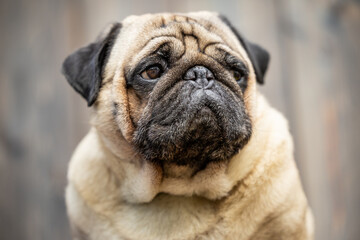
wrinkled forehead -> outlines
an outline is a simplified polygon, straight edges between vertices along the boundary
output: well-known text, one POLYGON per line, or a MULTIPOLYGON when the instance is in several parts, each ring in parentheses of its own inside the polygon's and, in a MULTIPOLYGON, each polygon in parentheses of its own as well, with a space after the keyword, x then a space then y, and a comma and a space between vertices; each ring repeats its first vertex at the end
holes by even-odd
POLYGON ((142 42, 152 40, 161 36, 166 37, 173 37, 180 40, 187 36, 191 36, 198 39, 200 47, 203 47, 209 41, 220 42, 224 41, 219 33, 218 29, 219 23, 212 21, 216 18, 202 18, 194 16, 182 14, 157 14, 155 15, 145 15, 137 17, 131 17, 124 20, 124 27, 128 26, 137 29, 137 40, 142 42))
POLYGON ((120 51, 126 55, 121 58, 129 63, 135 63, 148 54, 155 51, 162 45, 167 42, 172 43, 172 47, 180 53, 188 48, 195 49, 200 52, 205 52, 206 48, 215 45, 221 45, 224 50, 233 54, 247 62, 247 55, 245 51, 230 29, 222 22, 216 13, 202 12, 181 14, 150 14, 139 16, 131 16, 122 21, 123 27, 114 47, 114 51, 120 51), (192 38, 193 46, 186 46, 186 38, 192 38))

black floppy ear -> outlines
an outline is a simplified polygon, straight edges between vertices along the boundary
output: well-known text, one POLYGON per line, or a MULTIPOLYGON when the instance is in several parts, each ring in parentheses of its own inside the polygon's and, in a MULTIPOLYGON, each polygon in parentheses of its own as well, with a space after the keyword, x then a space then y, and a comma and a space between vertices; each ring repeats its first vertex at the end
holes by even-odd
POLYGON ((67 57, 63 63, 62 68, 62 72, 71 86, 83 97, 87 100, 88 106, 91 106, 95 102, 101 86, 103 69, 110 53, 113 45, 121 27, 121 23, 117 23, 112 26, 110 30, 106 35, 101 37, 95 42, 85 47, 79 49, 67 57))
POLYGON ((246 51, 251 61, 255 71, 256 77, 258 83, 263 84, 264 82, 264 77, 269 63, 270 57, 269 53, 263 48, 256 44, 250 42, 243 37, 234 27, 225 16, 221 15, 218 17, 231 29, 238 39, 246 51))

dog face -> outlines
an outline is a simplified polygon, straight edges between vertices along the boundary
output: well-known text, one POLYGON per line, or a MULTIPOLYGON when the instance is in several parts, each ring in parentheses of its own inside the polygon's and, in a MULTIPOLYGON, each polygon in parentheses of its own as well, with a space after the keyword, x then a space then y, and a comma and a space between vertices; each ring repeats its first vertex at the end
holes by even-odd
POLYGON ((192 168, 192 174, 205 168, 209 162, 219 162, 228 160, 240 150, 250 139, 253 125, 252 121, 253 103, 256 92, 256 81, 262 83, 269 59, 268 53, 260 47, 245 40, 230 24, 225 18, 213 13, 201 12, 185 14, 160 14, 127 17, 121 24, 114 24, 94 43, 75 52, 66 59, 63 65, 63 72, 69 82, 87 101, 89 106, 93 106, 95 111, 93 123, 103 134, 111 149, 116 153, 118 149, 122 149, 119 154, 124 154, 124 145, 128 145, 135 154, 145 161, 161 166, 175 165, 192 168))

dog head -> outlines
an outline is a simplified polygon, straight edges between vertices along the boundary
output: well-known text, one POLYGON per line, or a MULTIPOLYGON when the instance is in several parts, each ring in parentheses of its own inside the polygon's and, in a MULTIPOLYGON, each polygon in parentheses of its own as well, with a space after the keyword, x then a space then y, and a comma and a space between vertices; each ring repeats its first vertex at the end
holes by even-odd
POLYGON ((261 47, 248 41, 234 29, 227 19, 215 13, 200 12, 185 14, 159 14, 127 17, 122 23, 114 24, 94 43, 80 49, 68 57, 63 64, 63 72, 70 84, 87 100, 88 106, 93 106, 94 112, 93 124, 102 134, 109 147, 115 154, 136 158, 165 168, 171 166, 183 166, 191 170, 191 176, 206 168, 209 163, 227 161, 244 147, 251 137, 253 125, 252 118, 256 88, 256 82, 262 84, 269 60, 269 54, 261 47), (124 145, 131 146, 124 150, 124 145))

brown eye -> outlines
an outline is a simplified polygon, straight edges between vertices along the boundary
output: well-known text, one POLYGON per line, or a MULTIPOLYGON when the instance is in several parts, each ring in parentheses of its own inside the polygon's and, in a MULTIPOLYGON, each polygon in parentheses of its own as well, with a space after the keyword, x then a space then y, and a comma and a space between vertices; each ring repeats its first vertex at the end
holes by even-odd
POLYGON ((240 81, 242 77, 243 77, 241 73, 237 71, 233 71, 233 76, 236 81, 240 81))
POLYGON ((156 79, 160 77, 162 75, 162 71, 160 67, 158 66, 151 66, 141 73, 141 77, 148 80, 152 79, 156 79))

